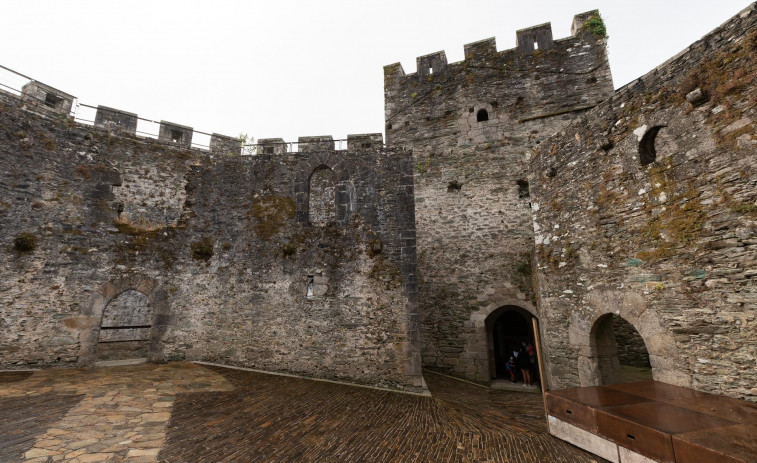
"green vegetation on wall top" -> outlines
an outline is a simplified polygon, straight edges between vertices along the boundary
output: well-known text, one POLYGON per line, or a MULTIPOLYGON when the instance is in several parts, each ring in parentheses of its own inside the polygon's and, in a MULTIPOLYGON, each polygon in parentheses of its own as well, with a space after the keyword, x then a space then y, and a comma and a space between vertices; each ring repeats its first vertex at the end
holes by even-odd
POLYGON ((600 38, 608 38, 606 27, 604 22, 598 12, 585 22, 583 26, 586 30, 590 31, 595 37, 600 38))

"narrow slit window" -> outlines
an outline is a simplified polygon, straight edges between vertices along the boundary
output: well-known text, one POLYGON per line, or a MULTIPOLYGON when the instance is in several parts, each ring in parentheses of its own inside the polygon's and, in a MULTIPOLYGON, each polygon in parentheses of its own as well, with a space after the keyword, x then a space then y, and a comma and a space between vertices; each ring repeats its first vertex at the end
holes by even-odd
POLYGON ((310 274, 307 278, 306 297, 310 298, 314 297, 314 291, 313 293, 314 285, 314 276, 310 274))
POLYGON ((529 187, 529 183, 525 180, 524 179, 520 179, 516 181, 518 188, 518 195, 520 199, 527 198, 531 197, 530 196, 529 187))
POLYGON ((645 132, 639 143, 638 152, 639 150, 639 159, 642 166, 650 164, 656 160, 657 151, 655 145, 656 138, 658 133, 664 126, 654 126, 645 132))
POLYGON ((538 50, 539 48, 539 46, 538 41, 534 41, 534 50, 538 50))

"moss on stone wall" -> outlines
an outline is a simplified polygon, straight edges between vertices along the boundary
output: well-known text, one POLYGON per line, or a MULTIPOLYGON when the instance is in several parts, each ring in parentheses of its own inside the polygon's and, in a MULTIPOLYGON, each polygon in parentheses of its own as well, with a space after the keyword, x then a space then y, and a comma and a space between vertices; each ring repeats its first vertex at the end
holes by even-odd
POLYGON ((211 237, 203 237, 201 240, 195 241, 190 244, 190 248, 194 259, 208 261, 213 255, 213 243, 211 237))
POLYGON ((14 239, 14 249, 19 252, 31 252, 36 248, 37 242, 36 236, 30 233, 23 233, 18 235, 14 239))
POLYGON ((595 14, 583 24, 582 28, 592 33, 595 37, 600 38, 608 38, 607 31, 604 21, 598 13, 595 14))
POLYGON ((252 216, 255 220, 254 229, 255 233, 262 239, 267 240, 278 233, 285 226, 286 222, 290 221, 295 217, 296 206, 294 201, 291 197, 275 196, 270 196, 257 199, 253 204, 251 212, 252 216))

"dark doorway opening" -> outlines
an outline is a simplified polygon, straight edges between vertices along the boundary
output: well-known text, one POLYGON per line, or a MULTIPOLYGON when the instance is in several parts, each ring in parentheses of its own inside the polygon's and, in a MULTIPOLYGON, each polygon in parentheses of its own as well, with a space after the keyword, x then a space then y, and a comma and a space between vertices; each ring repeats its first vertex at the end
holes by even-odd
POLYGON ((520 382, 524 382, 524 376, 518 363, 517 357, 521 355, 527 355, 532 384, 540 383, 539 368, 536 347, 536 342, 533 329, 534 325, 534 317, 525 309, 515 306, 504 306, 491 313, 487 319, 487 327, 490 343, 490 370, 493 381, 497 379, 520 382), (516 365, 511 376, 511 369, 507 365, 511 357, 516 365))

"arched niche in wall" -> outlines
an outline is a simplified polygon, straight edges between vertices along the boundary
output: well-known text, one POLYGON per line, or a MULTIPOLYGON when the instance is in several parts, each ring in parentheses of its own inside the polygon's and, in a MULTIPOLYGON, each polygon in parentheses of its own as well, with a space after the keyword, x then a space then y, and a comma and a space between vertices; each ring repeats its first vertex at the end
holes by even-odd
MULTIPOLYGON (((686 387, 691 387, 692 377, 677 349, 674 338, 666 329, 655 309, 648 306, 643 296, 633 291, 595 291, 587 295, 587 306, 585 311, 576 311, 571 314, 568 334, 569 348, 575 355, 577 378, 570 374, 563 374, 561 379, 557 381, 555 387, 592 386, 619 380, 619 367, 621 359, 617 351, 617 339, 622 338, 621 343, 631 343, 640 348, 638 338, 642 340, 644 348, 647 352, 652 375, 655 380, 686 387), (626 322, 632 326, 633 331, 638 333, 637 341, 631 341, 635 336, 627 326, 623 330, 627 334, 617 335, 615 325, 620 325, 626 322), (612 368, 604 368, 617 362, 618 370, 615 374, 612 368)), ((646 357, 639 351, 639 358, 646 357)))
POLYGON ((146 295, 132 288, 121 293, 109 302, 105 307, 102 315, 96 353, 97 361, 110 360, 119 360, 147 358, 149 349, 150 332, 154 321, 154 315, 153 310, 146 295))
POLYGON ((467 121, 471 128, 480 127, 482 123, 493 121, 497 116, 497 109, 498 105, 497 102, 491 102, 487 103, 479 102, 471 106, 469 106, 464 114, 467 121))
POLYGON ((617 314, 605 314, 597 319, 591 330, 591 349, 592 357, 596 363, 596 370, 598 374, 597 382, 602 385, 647 380, 652 380, 651 366, 645 342, 634 326, 617 314))
POLYGON ((101 334, 114 326, 116 330, 124 330, 124 334, 103 334, 102 340, 115 339, 119 336, 144 336, 145 344, 140 346, 149 361, 165 361, 162 341, 172 320, 166 291, 159 286, 155 280, 138 276, 129 276, 103 284, 95 293, 90 296, 82 311, 87 320, 88 329, 84 329, 80 337, 80 353, 78 362, 79 366, 91 366, 97 361, 101 334), (128 333, 130 326, 147 327, 149 322, 149 328, 139 333, 134 332, 128 333), (132 323, 146 323, 143 325, 126 325, 132 323))
POLYGON ((460 129, 459 142, 462 145, 484 143, 502 139, 502 126, 508 122, 507 113, 498 109, 499 104, 495 101, 490 102, 477 102, 468 105, 460 109, 460 117, 458 120, 458 125, 460 129))

